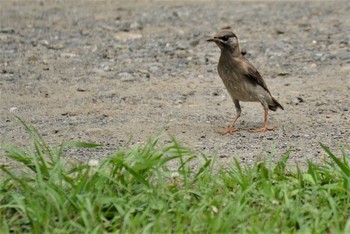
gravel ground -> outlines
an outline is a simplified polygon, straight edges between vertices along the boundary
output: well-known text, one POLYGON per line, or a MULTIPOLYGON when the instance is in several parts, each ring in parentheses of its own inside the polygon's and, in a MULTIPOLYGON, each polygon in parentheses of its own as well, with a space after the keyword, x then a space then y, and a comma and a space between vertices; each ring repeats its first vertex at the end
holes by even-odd
POLYGON ((29 140, 13 114, 20 116, 36 126, 50 144, 58 144, 63 141, 78 140, 101 143, 105 145, 97 154, 80 151, 74 157, 82 160, 107 154, 124 145, 131 139, 130 144, 144 142, 160 133, 164 141, 174 136, 185 145, 205 152, 217 158, 220 163, 229 164, 235 156, 240 162, 251 163, 275 152, 274 161, 292 146, 290 163, 304 165, 309 160, 319 162, 324 156, 318 142, 332 146, 349 144, 350 134, 350 1, 326 2, 276 2, 262 1, 256 2, 200 1, 184 1, 176 4, 165 1, 38 1, 2 0, 0 4, 0 85, 1 89, 0 118, 0 141, 20 146, 28 144, 29 140), (262 133, 249 133, 249 129, 263 126, 263 109, 259 103, 242 103, 242 116, 236 125, 242 130, 232 135, 220 136, 217 132, 226 129, 235 113, 234 106, 217 73, 216 68, 220 52, 218 47, 205 41, 221 28, 230 25, 240 39, 241 47, 247 51, 246 57, 258 68, 272 93, 284 107, 284 111, 270 112, 270 125, 275 127, 274 131, 262 133))

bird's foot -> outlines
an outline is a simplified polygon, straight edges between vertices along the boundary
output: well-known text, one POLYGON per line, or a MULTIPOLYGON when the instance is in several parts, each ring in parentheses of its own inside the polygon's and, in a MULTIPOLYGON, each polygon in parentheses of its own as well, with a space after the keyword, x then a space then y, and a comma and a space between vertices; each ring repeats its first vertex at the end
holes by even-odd
POLYGON ((264 127, 256 129, 252 129, 248 131, 250 132, 261 132, 270 131, 274 129, 272 127, 264 126, 264 127))
POLYGON ((227 129, 227 130, 219 132, 221 135, 233 134, 233 133, 238 131, 240 129, 237 128, 231 127, 227 129))

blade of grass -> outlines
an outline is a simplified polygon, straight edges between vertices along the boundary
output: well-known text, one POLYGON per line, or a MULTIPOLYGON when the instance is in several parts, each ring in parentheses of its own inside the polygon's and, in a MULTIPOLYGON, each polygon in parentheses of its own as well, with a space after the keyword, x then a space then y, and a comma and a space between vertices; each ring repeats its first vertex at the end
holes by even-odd
POLYGON ((320 144, 321 146, 324 150, 331 158, 339 167, 344 174, 348 177, 350 177, 350 170, 349 166, 345 163, 341 162, 329 149, 328 147, 321 143, 320 144))

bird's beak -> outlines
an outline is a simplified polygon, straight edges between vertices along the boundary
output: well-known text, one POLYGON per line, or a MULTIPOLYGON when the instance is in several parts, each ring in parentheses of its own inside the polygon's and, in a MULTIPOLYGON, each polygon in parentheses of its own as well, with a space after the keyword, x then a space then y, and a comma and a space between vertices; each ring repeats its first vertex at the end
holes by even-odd
POLYGON ((208 42, 219 42, 219 39, 214 37, 214 38, 207 39, 208 42))

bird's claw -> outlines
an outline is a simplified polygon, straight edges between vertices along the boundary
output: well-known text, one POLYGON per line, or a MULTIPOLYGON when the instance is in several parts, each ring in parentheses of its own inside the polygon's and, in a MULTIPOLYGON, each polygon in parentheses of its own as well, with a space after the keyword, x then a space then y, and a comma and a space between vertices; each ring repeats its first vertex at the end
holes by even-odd
POLYGON ((219 133, 222 135, 233 134, 233 133, 238 131, 240 129, 237 128, 231 127, 226 130, 219 133))

